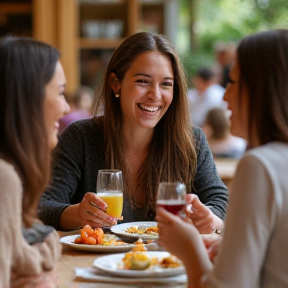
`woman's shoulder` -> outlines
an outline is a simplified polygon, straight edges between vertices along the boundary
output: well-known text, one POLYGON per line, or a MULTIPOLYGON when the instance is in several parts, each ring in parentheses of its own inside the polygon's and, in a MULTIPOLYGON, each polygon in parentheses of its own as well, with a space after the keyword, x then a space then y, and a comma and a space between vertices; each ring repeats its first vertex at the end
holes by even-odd
POLYGON ((17 187, 15 186, 20 187, 22 186, 20 178, 13 165, 2 159, 0 159, 0 187, 12 188, 11 189, 11 191, 15 189, 17 187))
POLYGON ((102 130, 103 124, 102 117, 91 117, 93 118, 79 120, 74 122, 68 126, 66 130, 65 131, 67 130, 67 132, 76 131, 76 130, 81 132, 82 133, 88 133, 92 131, 102 130))
POLYGON ((94 139, 102 139, 103 135, 103 124, 102 117, 92 117, 94 118, 85 119, 76 121, 69 125, 60 136, 59 139, 59 143, 67 143, 71 146, 71 141, 79 143, 84 141, 85 142, 91 142, 97 141, 94 139), (91 137, 91 135, 97 135, 97 137, 91 137))
POLYGON ((11 163, 8 162, 3 159, 0 159, 0 176, 3 180, 4 179, 8 177, 8 179, 13 178, 19 178, 19 177, 14 167, 11 163))
POLYGON ((283 168, 287 168, 288 164, 288 143, 276 142, 271 142, 252 149, 249 149, 245 154, 243 158, 253 158, 263 163, 263 165, 270 167, 279 167, 283 166, 283 168))
POLYGON ((192 126, 194 140, 193 138, 193 142, 194 141, 197 152, 197 153, 202 151, 209 147, 208 144, 205 133, 204 132, 201 127, 198 126, 194 124, 192 126))
POLYGON ((195 139, 197 139, 201 137, 201 135, 205 134, 204 133, 202 129, 202 128, 197 125, 193 124, 192 126, 193 132, 195 139))

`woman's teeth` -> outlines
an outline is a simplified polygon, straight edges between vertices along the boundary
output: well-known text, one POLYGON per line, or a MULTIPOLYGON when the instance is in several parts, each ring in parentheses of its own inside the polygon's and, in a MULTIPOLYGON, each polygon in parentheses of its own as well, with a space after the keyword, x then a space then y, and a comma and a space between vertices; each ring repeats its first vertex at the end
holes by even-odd
POLYGON ((158 106, 147 106, 139 104, 138 103, 138 107, 142 109, 143 110, 145 110, 149 112, 156 112, 161 108, 158 106))

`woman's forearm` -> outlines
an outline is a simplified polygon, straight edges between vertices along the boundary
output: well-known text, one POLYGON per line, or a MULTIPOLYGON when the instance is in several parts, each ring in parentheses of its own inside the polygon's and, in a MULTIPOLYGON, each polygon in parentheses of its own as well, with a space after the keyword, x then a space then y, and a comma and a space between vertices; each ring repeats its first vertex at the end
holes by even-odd
POLYGON ((79 220, 78 214, 79 204, 75 204, 67 207, 62 213, 60 217, 60 228, 64 230, 71 230, 79 228, 83 226, 80 219, 79 220))

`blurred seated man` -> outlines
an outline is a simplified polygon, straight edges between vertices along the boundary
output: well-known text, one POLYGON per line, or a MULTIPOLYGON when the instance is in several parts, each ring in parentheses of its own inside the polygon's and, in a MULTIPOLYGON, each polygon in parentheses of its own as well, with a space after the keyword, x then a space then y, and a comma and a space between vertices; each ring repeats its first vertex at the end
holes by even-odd
POLYGON ((94 92, 92 88, 85 86, 80 86, 74 93, 72 97, 72 102, 70 105, 71 109, 70 110, 71 112, 63 117, 59 120, 60 127, 59 128, 58 136, 60 136, 67 126, 74 122, 78 120, 90 118, 92 116, 91 109, 94 92))
POLYGON ((192 79, 195 89, 188 89, 188 96, 190 111, 190 116, 192 123, 202 127, 208 111, 216 107, 219 107, 224 109, 228 106, 224 100, 223 102, 223 97, 225 90, 221 85, 215 83, 215 73, 209 68, 204 67, 199 69, 196 74, 192 79))
POLYGON ((203 126, 203 130, 206 135, 209 146, 213 156, 220 157, 238 158, 242 156, 246 149, 246 142, 243 138, 233 136, 230 132, 230 121, 228 117, 228 112, 220 108, 214 108, 208 112, 205 122, 203 126))

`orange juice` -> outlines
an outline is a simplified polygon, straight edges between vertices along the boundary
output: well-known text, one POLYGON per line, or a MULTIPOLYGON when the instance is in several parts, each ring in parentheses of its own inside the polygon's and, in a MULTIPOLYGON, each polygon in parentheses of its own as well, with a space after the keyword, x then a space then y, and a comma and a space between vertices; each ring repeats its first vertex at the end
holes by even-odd
POLYGON ((104 192, 100 191, 98 193, 97 191, 97 196, 101 198, 104 202, 105 201, 108 206, 107 211, 106 211, 108 215, 115 217, 120 217, 122 213, 123 201, 123 193, 120 191, 113 191, 109 192, 105 191, 104 192))

